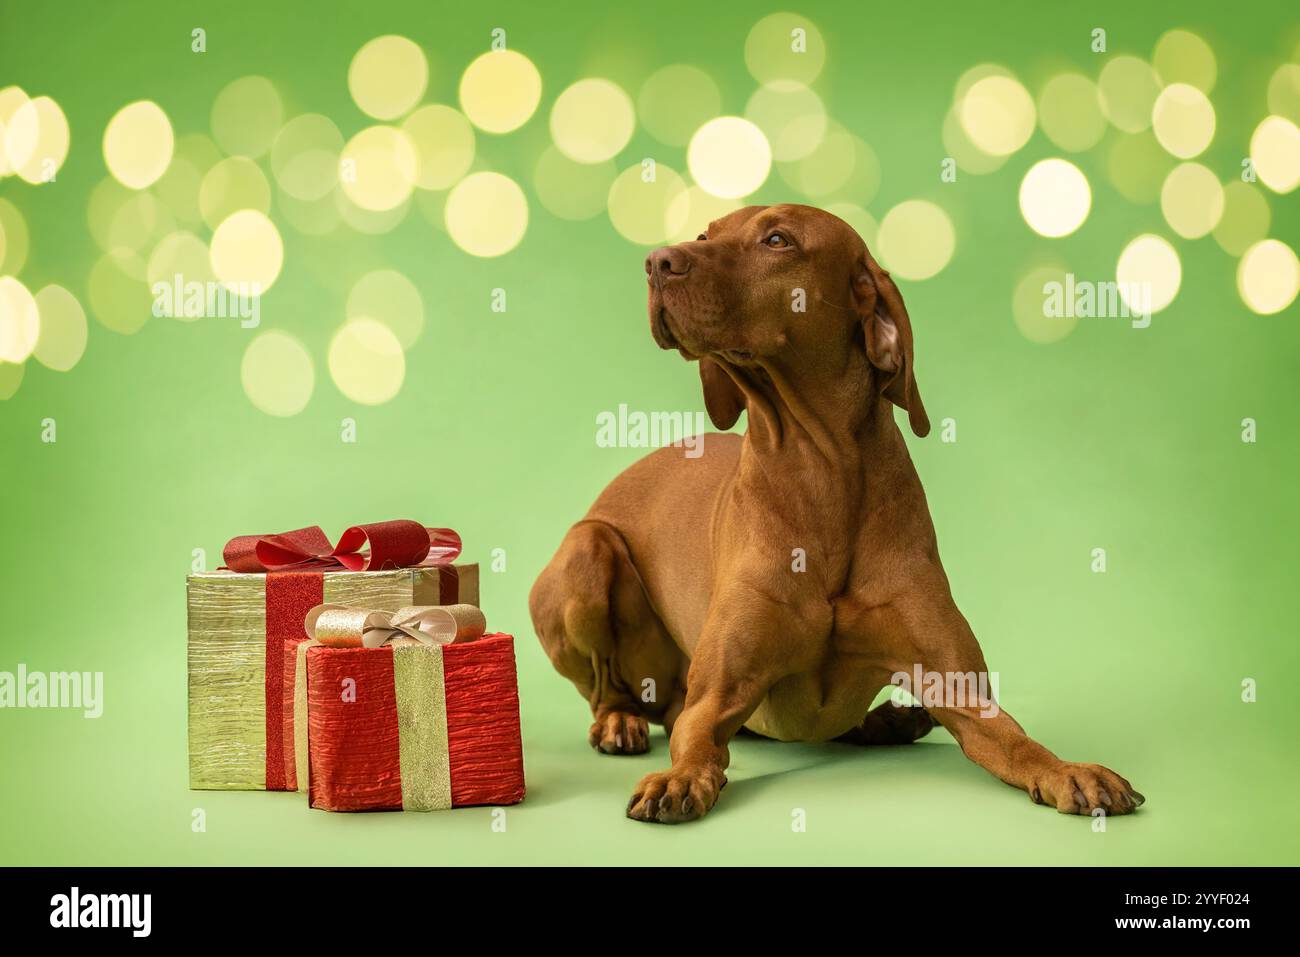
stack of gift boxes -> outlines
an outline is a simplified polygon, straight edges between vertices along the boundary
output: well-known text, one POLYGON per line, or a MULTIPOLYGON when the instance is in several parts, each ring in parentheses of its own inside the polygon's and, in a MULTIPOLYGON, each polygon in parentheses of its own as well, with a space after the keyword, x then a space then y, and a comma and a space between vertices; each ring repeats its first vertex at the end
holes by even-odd
POLYGON ((319 528, 231 539, 224 552, 225 568, 188 577, 189 752, 191 789, 301 790, 311 807, 337 811, 416 810, 519 803, 525 794, 513 637, 488 631, 479 604, 478 565, 457 562, 462 546, 456 533, 405 520, 350 527, 333 546, 319 528))

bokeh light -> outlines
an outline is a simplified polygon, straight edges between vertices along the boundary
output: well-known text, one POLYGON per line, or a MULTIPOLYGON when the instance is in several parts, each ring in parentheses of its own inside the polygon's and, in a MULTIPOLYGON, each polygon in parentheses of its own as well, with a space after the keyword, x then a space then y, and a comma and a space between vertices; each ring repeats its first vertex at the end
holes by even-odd
POLYGON ((39 335, 33 351, 34 357, 45 366, 56 371, 67 371, 73 368, 84 354, 88 333, 86 316, 77 298, 62 286, 52 284, 44 287, 34 297, 39 313, 39 335))
POLYGON ((1226 184, 1223 190, 1223 212, 1213 231, 1214 239, 1224 251, 1234 256, 1240 256, 1247 248, 1267 236, 1271 223, 1271 212, 1267 201, 1261 191, 1251 184, 1235 179, 1226 184))
POLYGON ((139 331, 151 317, 153 309, 153 295, 145 280, 146 264, 138 255, 127 250, 112 250, 100 257, 92 267, 88 280, 89 305, 91 313, 101 325, 119 334, 130 335, 139 331))
POLYGON ((121 183, 131 189, 143 189, 153 184, 164 174, 171 160, 175 143, 171 123, 163 110, 153 101, 137 101, 122 108, 107 124, 103 141, 103 151, 106 164, 111 174, 121 183))
POLYGON ((6 400, 12 397, 17 391, 24 377, 25 365, 5 362, 0 359, 0 400, 6 400))
POLYGON ((617 167, 612 160, 594 164, 578 163, 570 159, 552 145, 543 151, 534 169, 533 185, 542 206, 554 215, 562 219, 578 221, 592 218, 604 211, 610 187, 618 173, 617 167))
POLYGON ((365 405, 377 405, 389 401, 400 391, 405 375, 405 357, 399 340, 386 325, 372 318, 361 317, 348 320, 336 334, 329 347, 328 362, 331 378, 342 393, 351 400, 365 405))
POLYGON ((744 115, 763 132, 771 146, 773 158, 778 161, 795 161, 808 156, 816 150, 825 137, 828 123, 825 109, 820 98, 812 89, 792 81, 775 81, 760 87, 751 97, 746 106, 744 115))
MULTIPOLYGON (((222 159, 220 152, 214 143, 204 133, 183 135, 176 140, 172 159, 165 173, 154 185, 152 190, 178 221, 188 227, 197 227, 203 220, 199 202, 202 181, 207 172, 222 159)), ((110 178, 107 182, 116 182, 110 178)))
POLYGON ((1074 164, 1059 158, 1041 160, 1029 169, 1022 181, 1019 193, 1020 210, 1029 227, 1041 235, 1053 238, 1062 237, 1074 232, 1084 223, 1091 206, 1091 189, 1085 176, 1074 164))
POLYGON ((296 338, 281 330, 267 330, 258 334, 247 346, 241 362, 241 384, 248 399, 257 409, 273 416, 286 417, 296 415, 305 408, 313 393, 315 382, 314 364, 308 351, 296 338))
POLYGON ((474 160, 476 145, 472 124, 458 111, 442 104, 431 104, 416 110, 403 123, 401 128, 414 147, 417 159, 415 186, 424 190, 444 190, 452 186, 468 172, 474 160))
POLYGON ((878 243, 879 225, 873 216, 864 208, 858 204, 846 202, 831 203, 825 207, 827 211, 838 217, 852 227, 867 246, 874 252, 878 243))
POLYGON ((8 159, 5 144, 7 126, 18 109, 30 99, 20 87, 12 86, 0 88, 0 178, 14 174, 14 170, 8 159))
POLYGON ((372 39, 360 48, 351 62, 348 74, 348 87, 354 101, 364 113, 378 120, 392 120, 404 115, 413 109, 423 96, 428 80, 428 63, 423 51, 416 43, 402 36, 388 35, 372 39))
POLYGON ((690 205, 679 198, 688 191, 686 184, 678 173, 663 164, 655 164, 653 180, 647 181, 645 167, 638 163, 621 172, 611 184, 607 199, 609 218, 617 232, 632 242, 641 245, 658 245, 688 228, 690 205))
POLYGON ((300 200, 282 191, 277 194, 276 201, 277 215, 299 233, 310 236, 322 236, 329 235, 337 229, 342 221, 341 204, 347 202, 340 192, 335 190, 318 199, 310 200, 300 200))
POLYGON ((1014 323, 1022 336, 1033 343, 1048 344, 1061 340, 1071 333, 1077 325, 1078 319, 1073 308, 1062 308, 1062 315, 1050 315, 1047 306, 1051 284, 1058 284, 1063 294, 1066 287, 1066 271, 1057 265, 1034 267, 1017 282, 1012 296, 1012 315, 1014 323))
POLYGON ((942 208, 927 200, 908 200, 891 208, 881 221, 877 234, 878 257, 887 269, 904 279, 918 281, 930 278, 938 273, 950 262, 955 246, 955 233, 951 221, 942 208))
POLYGON ((270 148, 283 123, 284 111, 280 96, 273 83, 263 76, 246 76, 232 82, 222 89, 215 99, 211 113, 211 131, 216 144, 228 155, 255 158, 263 156, 270 148))
POLYGON ((27 360, 37 343, 40 332, 40 315, 36 301, 25 285, 13 276, 2 276, 0 280, 0 361, 11 363, 21 363, 27 360))
MULTIPOLYGON (((823 139, 810 154, 798 160, 777 163, 777 171, 784 182, 806 196, 815 197, 830 196, 847 185, 857 170, 860 150, 875 156, 866 144, 836 122, 830 121, 823 139)), ((863 201, 869 201, 874 192, 874 185, 866 195, 855 189, 854 194, 863 201)), ((877 163, 875 181, 877 187, 879 170, 877 163)))
POLYGON ((1100 71, 1098 86, 1102 111, 1110 122, 1120 130, 1131 133, 1137 133, 1147 129, 1151 124, 1153 106, 1161 89, 1160 77, 1149 64, 1139 58, 1127 55, 1112 57, 1100 71))
POLYGON ((341 222, 358 232, 370 235, 378 235, 390 232, 403 222, 412 206, 410 196, 397 206, 386 210, 374 210, 363 208, 352 201, 344 191, 339 190, 334 193, 336 209, 341 222))
POLYGON ((708 120, 721 112, 721 94, 713 78, 697 67, 683 64, 665 66, 650 76, 642 86, 637 98, 637 112, 643 125, 659 141, 672 146, 685 146, 694 132, 708 120))
POLYGON ((1150 296, 1149 306, 1152 313, 1161 311, 1173 301, 1180 287, 1182 274, 1180 258, 1168 241, 1154 234, 1144 234, 1134 239, 1124 248, 1117 263, 1116 274, 1120 295, 1133 312, 1140 313, 1147 303, 1134 297, 1134 289, 1140 289, 1150 296))
POLYGON ((666 237, 669 243, 692 241, 707 230, 710 223, 740 208, 740 201, 718 197, 703 190, 697 185, 692 185, 671 199, 666 214, 666 222, 681 225, 676 231, 666 237))
POLYGON ((1208 43, 1196 34, 1180 29, 1173 29, 1161 36, 1154 49, 1152 64, 1164 84, 1185 83, 1191 85, 1208 94, 1214 87, 1217 75, 1217 65, 1215 56, 1208 43))
POLYGON ((763 133, 755 124, 741 117, 723 116, 709 121, 694 134, 687 149, 688 168, 695 182, 707 191, 721 198, 739 198, 751 194, 763 184, 770 172, 772 159, 771 147, 763 133))
POLYGON ((1169 173, 1161 190, 1161 210, 1171 229, 1183 238, 1194 239, 1204 236, 1214 229, 1224 212, 1224 190, 1212 170, 1198 163, 1182 163, 1169 173))
POLYGON ((414 187, 418 170, 418 160, 415 147, 405 132, 390 126, 372 126, 361 131, 346 144, 341 155, 341 187, 347 198, 362 209, 379 212, 395 209, 408 200, 414 187))
POLYGON ((1241 298, 1252 311, 1262 315, 1272 315, 1286 309, 1295 299, 1300 288, 1300 264, 1294 251, 1287 244, 1275 239, 1266 239, 1251 246, 1242 257, 1237 271, 1237 286, 1241 298))
POLYGON ((1135 135, 1121 135, 1112 144, 1107 156, 1107 171, 1114 186, 1122 196, 1134 203, 1151 203, 1157 199, 1166 176, 1175 164, 1172 158, 1160 145, 1148 130, 1135 135))
MULTIPOLYGON (((1282 65, 1273 74, 1267 87, 1267 100, 1269 113, 1287 118, 1293 123, 1300 124, 1300 64, 1288 63, 1282 65)), ((0 119, 4 116, 0 110, 0 119)))
POLYGON ((417 288, 406 276, 396 270, 382 269, 368 273, 355 283, 348 297, 346 309, 348 318, 371 318, 384 324, 391 330, 403 349, 409 349, 421 336, 425 321, 423 300, 417 288))
POLYGON ((144 191, 131 194, 118 206, 109 222, 105 248, 127 250, 139 253, 175 228, 175 220, 168 209, 150 193, 144 191))
POLYGON ((553 105, 550 120, 550 131, 556 147, 569 158, 581 163, 595 163, 614 158, 627 144, 636 125, 632 100, 621 88, 609 80, 598 78, 587 78, 574 83, 562 92, 553 105))
POLYGON ((26 261, 29 248, 29 233, 24 217, 14 204, 4 197, 0 197, 0 256, 0 275, 15 275, 21 272, 26 261))
POLYGON ((759 20, 750 31, 745 42, 744 56, 749 73, 762 84, 780 80, 789 80, 804 84, 811 84, 820 73, 824 65, 826 52, 824 40, 819 29, 805 17, 791 13, 774 13, 759 20))
POLYGON ((1153 105, 1152 128, 1159 143, 1171 154, 1184 160, 1195 157, 1205 150, 1213 138, 1216 125, 1215 113, 1212 105, 1204 93, 1190 84, 1176 83, 1163 88, 1153 105))
POLYGON ((46 95, 22 103, 5 122, 3 149, 7 156, 8 166, 23 180, 32 184, 51 182, 67 157, 70 139, 68 123, 62 110, 54 100, 46 95))
POLYGON ((507 133, 521 126, 531 118, 540 101, 542 87, 540 73, 529 58, 514 50, 505 49, 490 51, 481 55, 469 64, 461 78, 459 96, 462 111, 474 125, 490 133, 507 133))
POLYGON ((339 129, 331 119, 320 114, 302 114, 287 122, 273 140, 270 159, 272 172, 280 189, 294 198, 307 201, 320 199, 330 193, 339 180, 339 159, 345 143, 339 129))
POLYGON ((283 244, 278 230, 265 214, 255 209, 245 209, 232 214, 217 227, 212 236, 209 252, 212 271, 219 282, 235 291, 264 293, 271 288, 279 275, 283 264, 283 244))
POLYGON ((483 257, 501 256, 516 247, 522 239, 528 226, 529 214, 526 198, 521 188, 511 179, 499 173, 485 171, 472 174, 456 185, 447 196, 444 219, 448 234, 459 247, 472 255, 483 257))
POLYGON ((206 243, 194 233, 182 230, 171 233, 162 239, 153 250, 146 265, 146 278, 152 290, 157 283, 164 283, 174 288, 179 276, 183 293, 179 298, 173 295, 169 310, 166 301, 159 303, 163 315, 191 322, 210 314, 210 297, 216 277, 212 270, 209 249, 206 243))
POLYGON ((958 170, 976 175, 987 175, 1000 169, 1008 160, 1008 156, 994 156, 983 151, 972 142, 963 128, 957 111, 955 107, 947 112, 943 122, 941 134, 944 147, 949 157, 955 160, 958 170))
POLYGON ((271 201, 271 187, 256 161, 240 156, 226 158, 214 165, 203 178, 199 193, 199 206, 203 221, 214 230, 232 214, 242 209, 252 209, 269 214, 271 201))
POLYGON ((1088 78, 1079 73, 1063 73, 1055 76, 1045 85, 1039 96, 1038 105, 1038 121, 1045 135, 1060 148, 1069 152, 1081 152, 1092 148, 1100 141, 1106 130, 1106 119, 1101 110, 1097 86, 1088 78))
POLYGON ((975 81, 965 93, 959 104, 958 116, 965 134, 976 147, 986 153, 997 156, 1010 155, 1023 147, 1032 134, 1036 120, 1036 110, 1033 100, 1020 82, 1007 75, 990 75, 975 81))
POLYGON ((1251 137, 1249 151, 1258 179, 1275 192, 1287 193, 1293 190, 1300 181, 1300 128, 1284 117, 1271 115, 1260 123, 1251 137))

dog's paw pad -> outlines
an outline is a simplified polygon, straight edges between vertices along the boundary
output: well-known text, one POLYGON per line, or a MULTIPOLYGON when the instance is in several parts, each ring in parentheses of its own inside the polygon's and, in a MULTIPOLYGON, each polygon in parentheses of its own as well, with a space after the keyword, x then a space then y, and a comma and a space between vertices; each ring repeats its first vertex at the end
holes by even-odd
POLYGON ((589 744, 597 751, 607 754, 640 754, 649 751, 649 726, 644 718, 622 712, 611 711, 599 716, 589 730, 589 744))

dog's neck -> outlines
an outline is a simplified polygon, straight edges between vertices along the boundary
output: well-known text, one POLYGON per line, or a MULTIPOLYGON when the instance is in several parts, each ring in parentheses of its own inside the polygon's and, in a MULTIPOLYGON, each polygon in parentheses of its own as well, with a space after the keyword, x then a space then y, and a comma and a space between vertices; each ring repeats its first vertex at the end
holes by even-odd
POLYGON ((890 404, 879 392, 876 373, 863 354, 849 350, 840 367, 800 370, 769 361, 745 366, 729 364, 727 371, 745 395, 748 413, 747 447, 758 456, 782 458, 811 452, 833 470, 859 474, 872 464, 907 451, 890 404))

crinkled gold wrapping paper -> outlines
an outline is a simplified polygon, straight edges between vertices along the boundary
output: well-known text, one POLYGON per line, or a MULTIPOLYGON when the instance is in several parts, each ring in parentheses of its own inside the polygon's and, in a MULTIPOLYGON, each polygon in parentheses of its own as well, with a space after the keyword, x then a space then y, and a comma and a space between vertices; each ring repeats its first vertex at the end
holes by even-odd
MULTIPOLYGON (((190 787, 194 789, 264 789, 266 785, 265 630, 265 575, 216 571, 188 576, 188 652, 190 787)), ((325 572, 323 599, 331 604, 356 605, 393 612, 407 605, 440 604, 438 569, 425 567, 371 572, 325 572)), ((477 564, 455 564, 459 577, 458 602, 479 604, 477 564)))

